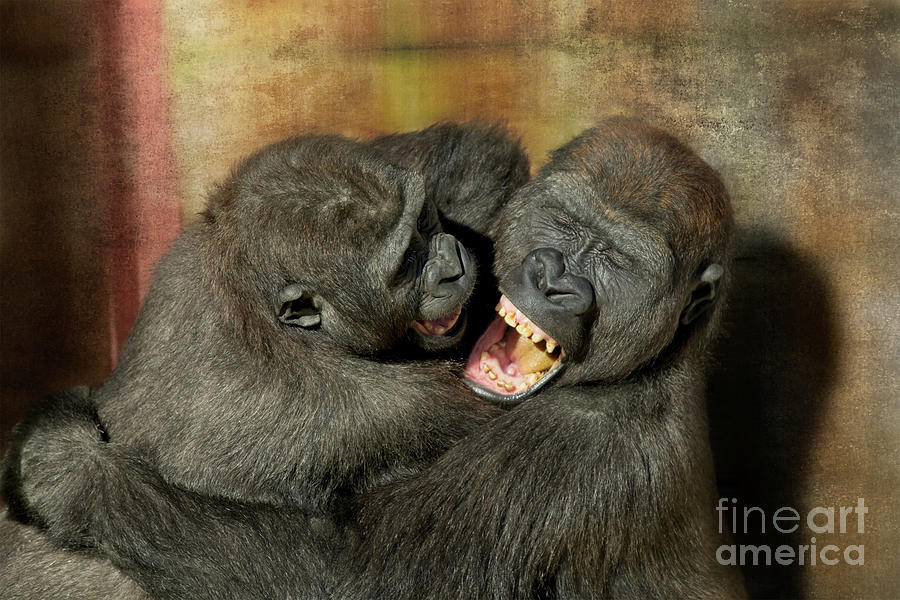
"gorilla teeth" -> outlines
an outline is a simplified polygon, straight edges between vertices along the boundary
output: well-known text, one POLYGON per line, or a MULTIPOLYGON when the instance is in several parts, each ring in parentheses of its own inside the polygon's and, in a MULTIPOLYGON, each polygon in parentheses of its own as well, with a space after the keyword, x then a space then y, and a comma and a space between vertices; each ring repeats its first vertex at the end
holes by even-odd
POLYGON ((439 325, 434 324, 430 322, 426 322, 425 327, 429 334, 436 336, 442 335, 446 332, 447 328, 439 325))
POLYGON ((492 322, 476 344, 465 369, 466 378, 484 388, 500 394, 524 393, 550 374, 559 366, 563 352, 559 344, 516 308, 508 298, 502 296, 495 309, 499 317, 492 322))
MULTIPOLYGON (((519 335, 528 339, 536 345, 542 341, 546 341, 545 350, 546 354, 551 354, 558 348, 558 344, 542 332, 538 333, 534 331, 535 327, 531 322, 524 314, 517 313, 515 310, 507 310, 501 302, 495 306, 495 310, 508 326, 514 328, 519 335)), ((497 349, 497 343, 489 349, 493 351, 497 349)), ((501 340, 499 348, 504 344, 501 340)))
POLYGON ((513 392, 516 388, 515 384, 506 381, 502 379, 496 380, 496 385, 501 388, 508 392, 513 392))

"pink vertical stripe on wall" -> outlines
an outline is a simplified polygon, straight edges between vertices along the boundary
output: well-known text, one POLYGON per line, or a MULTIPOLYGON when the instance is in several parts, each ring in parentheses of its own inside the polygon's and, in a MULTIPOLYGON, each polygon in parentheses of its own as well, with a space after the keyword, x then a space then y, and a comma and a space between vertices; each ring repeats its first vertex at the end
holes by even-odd
POLYGON ((108 230, 108 267, 110 342, 112 365, 116 363, 119 352, 133 324, 149 284, 153 265, 169 246, 181 227, 181 213, 175 176, 162 1, 156 0, 126 0, 121 2, 99 2, 93 5, 98 14, 100 64, 97 87, 102 112, 101 121, 103 145, 99 204, 103 208, 108 230))

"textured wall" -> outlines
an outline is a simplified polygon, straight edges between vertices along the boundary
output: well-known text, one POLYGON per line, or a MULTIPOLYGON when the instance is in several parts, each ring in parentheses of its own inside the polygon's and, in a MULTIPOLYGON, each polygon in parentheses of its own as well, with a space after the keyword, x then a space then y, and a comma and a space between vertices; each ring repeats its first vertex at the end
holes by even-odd
MULTIPOLYGON (((206 193, 237 160, 260 145, 305 130, 358 135, 419 128, 441 119, 505 119, 520 135, 536 166, 556 147, 604 115, 623 114, 644 117, 683 138, 720 171, 733 197, 741 234, 735 291, 710 388, 712 434, 723 494, 771 513, 786 505, 804 515, 814 507, 853 506, 861 496, 869 508, 862 534, 851 517, 847 533, 815 534, 805 524, 791 536, 753 522, 737 543, 779 544, 865 545, 865 565, 767 566, 747 569, 748 584, 755 597, 899 598, 897 540, 900 517, 892 498, 900 486, 900 363, 898 155, 900 8, 894 3, 815 1, 781 3, 734 1, 637 2, 429 1, 307 2, 172 0, 163 12, 175 179, 185 221, 195 218, 206 193)), ((6 427, 21 403, 58 384, 101 380, 109 367, 109 337, 93 306, 104 301, 103 271, 94 258, 106 248, 91 212, 96 164, 82 149, 100 145, 93 79, 86 74, 95 60, 81 42, 94 26, 71 2, 6 2, 3 37, 3 218, 2 357, 6 427)))

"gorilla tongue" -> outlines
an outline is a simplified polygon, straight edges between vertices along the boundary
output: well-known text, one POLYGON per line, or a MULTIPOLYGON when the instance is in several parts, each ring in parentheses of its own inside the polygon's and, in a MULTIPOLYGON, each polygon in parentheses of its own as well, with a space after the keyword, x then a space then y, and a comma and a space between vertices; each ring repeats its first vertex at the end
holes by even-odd
POLYGON ((510 328, 504 339, 506 343, 505 349, 507 355, 516 365, 520 373, 527 374, 548 370, 557 361, 529 339, 520 335, 516 330, 510 328))
POLYGON ((414 321, 415 326, 421 331, 427 335, 434 337, 438 337, 444 334, 455 326, 460 316, 462 310, 462 306, 456 308, 453 312, 441 318, 433 320, 418 320, 414 321))

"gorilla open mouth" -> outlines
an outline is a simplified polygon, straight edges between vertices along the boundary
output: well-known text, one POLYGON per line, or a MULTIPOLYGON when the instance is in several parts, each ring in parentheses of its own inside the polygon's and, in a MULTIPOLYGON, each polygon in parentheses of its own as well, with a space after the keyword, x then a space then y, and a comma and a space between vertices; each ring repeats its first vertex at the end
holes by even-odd
POLYGON ((429 341, 430 345, 436 343, 440 345, 449 345, 456 342, 461 336, 465 328, 466 320, 462 304, 450 313, 440 318, 431 320, 419 319, 413 321, 413 328, 420 336, 429 341))
POLYGON ((464 377, 468 385, 480 396, 501 404, 517 404, 534 393, 560 372, 563 352, 558 343, 517 309, 504 294, 496 307, 498 316, 476 342, 465 368, 464 377))

